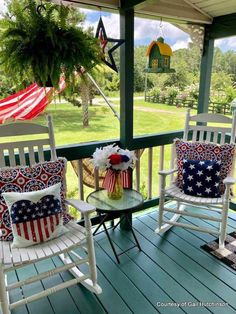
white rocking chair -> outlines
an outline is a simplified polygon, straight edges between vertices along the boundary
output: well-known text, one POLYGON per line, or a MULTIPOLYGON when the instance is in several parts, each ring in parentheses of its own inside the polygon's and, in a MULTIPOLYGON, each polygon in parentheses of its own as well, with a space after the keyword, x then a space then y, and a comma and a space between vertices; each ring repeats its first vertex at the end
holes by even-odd
MULTIPOLYGON (((25 248, 11 248, 11 241, 0 241, 0 298, 3 314, 9 314, 11 310, 17 307, 47 296, 53 293, 79 283, 83 285, 92 292, 97 294, 103 291, 97 283, 97 276, 95 254, 90 220, 89 215, 96 210, 94 207, 80 200, 70 199, 65 202, 75 208, 84 215, 85 227, 80 226, 73 221, 68 223, 65 227, 70 230, 58 238, 40 244, 25 248), (13 303, 9 302, 9 291, 54 275, 67 270, 71 272, 75 278, 13 303), (7 272, 40 261, 55 256, 59 256, 65 265, 54 269, 12 284, 7 285, 7 272), (79 247, 86 252, 86 257, 82 257, 73 250, 79 247), (82 273, 78 267, 85 263, 89 271, 86 274, 82 273), (70 257, 68 253, 74 256, 73 261, 70 257)), ((57 158, 56 153, 54 136, 51 118, 48 115, 48 126, 43 126, 30 123, 17 123, 0 126, 0 137, 10 137, 15 139, 16 136, 27 135, 44 134, 44 139, 12 142, 0 144, 0 167, 6 167, 4 153, 7 152, 11 166, 16 166, 15 152, 19 153, 19 161, 20 165, 26 165, 25 153, 28 153, 30 162, 29 165, 35 164, 35 152, 37 151, 40 163, 44 161, 44 147, 49 146, 51 150, 51 161, 57 158), (47 137, 45 140, 45 133, 47 137)))
MULTIPOLYGON (((184 194, 176 184, 174 177, 174 173, 178 171, 175 167, 175 150, 173 144, 172 155, 172 159, 171 164, 174 169, 168 170, 163 170, 159 171, 160 179, 160 198, 159 207, 158 228, 154 231, 157 233, 163 233, 170 229, 173 226, 178 226, 212 234, 219 236, 219 248, 223 250, 226 234, 227 220, 230 198, 230 187, 236 182, 233 177, 234 163, 233 164, 232 171, 223 182, 225 186, 225 192, 221 197, 215 198, 206 198, 193 196, 184 194), (219 222, 219 226, 217 230, 212 228, 203 228, 198 226, 176 221, 183 215, 219 222), (171 208, 166 206, 166 200, 176 201, 176 208, 171 208), (220 213, 220 217, 214 217, 209 215, 210 209, 220 213), (167 176, 171 176, 171 183, 169 187, 166 187, 166 182, 167 176), (193 212, 187 211, 187 205, 194 206, 196 210, 193 212), (168 219, 164 217, 164 212, 173 213, 172 217, 168 219), (199 207, 207 210, 205 215, 197 212, 199 207)), ((192 132, 192 141, 196 141, 203 142, 204 140, 209 143, 217 143, 220 138, 220 144, 225 144, 227 133, 230 134, 230 143, 235 143, 236 119, 236 115, 234 114, 233 119, 219 114, 210 114, 206 113, 190 116, 190 110, 187 110, 183 140, 187 141, 189 137, 189 132, 192 132), (217 124, 217 126, 206 125, 209 123, 217 124), (229 127, 224 126, 228 123, 229 127)))

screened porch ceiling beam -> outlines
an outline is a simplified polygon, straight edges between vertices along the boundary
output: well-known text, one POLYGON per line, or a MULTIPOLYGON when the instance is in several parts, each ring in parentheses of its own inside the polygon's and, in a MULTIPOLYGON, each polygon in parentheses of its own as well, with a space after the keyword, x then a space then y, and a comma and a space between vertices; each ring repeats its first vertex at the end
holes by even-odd
POLYGON ((200 12, 200 13, 204 15, 210 19, 212 19, 212 16, 208 14, 208 13, 204 11, 196 5, 189 0, 185 0, 183 1, 187 3, 187 4, 195 9, 200 12))
POLYGON ((145 0, 147 1, 141 0, 102 0, 98 1, 90 0, 49 0, 58 4, 62 3, 66 5, 71 4, 83 8, 91 9, 96 10, 103 9, 109 12, 116 12, 118 13, 120 9, 127 10, 134 9, 134 14, 138 17, 154 19, 158 19, 162 18, 171 21, 177 22, 177 21, 185 23, 190 22, 204 24, 212 24, 212 18, 202 13, 198 10, 188 4, 183 0, 145 0))

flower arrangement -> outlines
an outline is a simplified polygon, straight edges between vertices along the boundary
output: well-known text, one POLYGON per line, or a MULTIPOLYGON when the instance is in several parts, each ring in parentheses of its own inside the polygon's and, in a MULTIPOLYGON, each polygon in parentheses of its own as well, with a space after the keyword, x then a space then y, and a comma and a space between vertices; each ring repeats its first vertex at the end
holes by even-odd
POLYGON ((122 149, 117 145, 113 144, 102 148, 96 148, 96 149, 92 156, 93 157, 91 161, 93 162, 94 166, 104 170, 106 169, 110 169, 119 171, 123 171, 128 169, 129 167, 133 168, 134 162, 136 159, 134 152, 127 150, 122 149))
POLYGON ((122 197, 123 193, 123 187, 130 188, 131 184, 131 179, 129 171, 128 173, 128 168, 133 167, 136 159, 134 152, 127 150, 122 149, 117 145, 113 144, 102 148, 97 148, 93 154, 91 160, 95 167, 97 167, 103 170, 107 170, 103 183, 103 187, 108 191, 108 197, 116 200, 122 197))

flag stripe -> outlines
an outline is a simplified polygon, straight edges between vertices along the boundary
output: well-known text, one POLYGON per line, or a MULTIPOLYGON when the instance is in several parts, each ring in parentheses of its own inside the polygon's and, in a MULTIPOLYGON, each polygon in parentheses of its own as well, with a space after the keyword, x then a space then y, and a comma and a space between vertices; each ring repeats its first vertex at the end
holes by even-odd
POLYGON ((50 225, 51 233, 55 232, 54 231, 54 227, 53 216, 50 216, 50 225))
POLYGON ((51 237, 50 236, 49 230, 50 224, 50 222, 49 217, 45 217, 43 218, 44 220, 44 225, 46 237, 47 238, 51 237))
POLYGON ((45 231, 45 227, 44 218, 41 218, 40 221, 40 226, 42 234, 43 241, 47 241, 46 232, 45 231))
POLYGON ((34 221, 31 220, 30 222, 31 236, 31 240, 35 242, 36 242, 36 236, 34 228, 34 221))
POLYGON ((37 219, 37 224, 38 230, 37 228, 39 235, 39 241, 42 242, 43 242, 43 236, 42 232, 40 219, 37 219))
POLYGON ((22 225, 24 226, 22 226, 24 231, 24 237, 28 240, 29 240, 29 236, 28 232, 27 223, 23 223, 22 225))
POLYGON ((35 229, 33 229, 35 233, 35 237, 36 241, 34 242, 40 242, 39 232, 38 231, 37 220, 34 220, 33 223, 34 226, 32 227, 35 229))

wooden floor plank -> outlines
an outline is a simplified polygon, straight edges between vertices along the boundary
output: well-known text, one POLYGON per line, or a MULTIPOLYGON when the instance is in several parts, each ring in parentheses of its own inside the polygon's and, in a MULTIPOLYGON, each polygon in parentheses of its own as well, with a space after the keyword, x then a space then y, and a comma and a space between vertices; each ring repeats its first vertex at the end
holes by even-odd
MULTIPOLYGON (((20 288, 18 288, 10 291, 10 302, 12 303, 22 299, 22 293, 20 288)), ((18 281, 17 276, 15 271, 12 271, 7 274, 7 280, 8 284, 10 284, 14 283, 18 281)), ((27 307, 24 305, 12 310, 12 314, 27 314, 29 313, 27 307)))
MULTIPOLYGON (((102 314, 106 313, 105 311, 98 300, 95 295, 89 291, 80 284, 68 288, 68 290, 73 300, 79 309, 79 312, 82 313, 92 314, 95 312, 98 314, 102 314)), ((67 271, 62 273, 61 272, 61 276, 64 281, 65 281, 69 280, 73 278, 72 274, 67 271)), ((54 257, 53 260, 54 263, 57 267, 62 265, 63 264, 60 258, 58 257, 54 257)), ((100 279, 99 277, 99 284, 101 284, 100 279)))
MULTIPOLYGON (((55 313, 52 308, 48 298, 42 298, 42 299, 32 302, 27 305, 30 313, 35 314, 51 314, 55 313)), ((29 277, 31 277, 37 275, 37 273, 36 269, 34 265, 29 265, 19 269, 18 268, 17 272, 19 279, 19 280, 23 280, 29 277)), ((44 290, 44 287, 43 287, 41 282, 36 282, 31 284, 30 284, 23 287, 23 292, 26 297, 44 290)))
MULTIPOLYGON (((199 251, 203 254, 205 254, 207 257, 213 261, 209 263, 211 264, 214 263, 214 267, 218 267, 217 268, 216 272, 218 277, 222 278, 222 280, 226 282, 230 286, 235 289, 236 285, 236 274, 234 270, 225 264, 223 263, 216 263, 216 258, 204 250, 200 248, 201 246, 205 244, 205 242, 190 231, 183 228, 172 228, 171 231, 193 246, 199 251), (221 269, 223 269, 219 272, 217 271, 221 269), (229 278, 226 280, 224 279, 229 278)), ((182 222, 186 222, 186 220, 181 218, 179 221, 182 222)), ((210 271, 212 272, 212 268, 210 271)))
MULTIPOLYGON (((70 314, 76 314, 80 313, 80 312, 74 302, 69 293, 67 289, 66 289, 59 291, 48 296, 49 299, 55 313, 58 314, 64 314, 64 305, 67 304, 67 305, 70 310, 70 314)), ((53 269, 55 269, 55 266, 51 259, 47 259, 36 263, 35 266, 38 272, 39 273, 40 273, 53 269)), ((42 281, 45 290, 46 289, 53 287, 55 285, 61 284, 63 281, 60 275, 58 274, 44 279, 42 281)))
MULTIPOLYGON (((171 252, 171 253, 175 254, 175 258, 178 257, 179 262, 189 268, 191 267, 191 274, 193 275, 204 284, 210 288, 215 293, 221 297, 225 301, 232 305, 236 310, 236 305, 235 290, 233 290, 227 285, 210 272, 209 261, 208 257, 199 250, 197 250, 171 232, 161 235, 162 240, 166 240, 163 246, 167 254, 171 252), (184 253, 181 252, 184 251, 184 253)), ((146 223, 151 229, 155 229, 155 223, 150 216, 146 216, 142 221, 146 223)), ((219 261, 216 260, 215 263, 211 263, 211 267, 216 266, 214 271, 223 271, 219 264, 219 261)))
MULTIPOLYGON (((106 238, 106 243, 107 249, 99 249, 96 250, 97 255, 97 259, 99 267, 103 274, 116 290, 117 292, 128 305, 131 311, 136 314, 141 314, 145 313, 152 314, 157 313, 157 311, 139 290, 129 279, 117 266, 117 263, 113 261, 113 256, 106 253, 107 250, 110 249, 108 242, 106 238)), ((122 255, 121 258, 122 261, 122 255)))
MULTIPOLYGON (((209 302, 224 302, 224 300, 210 290, 202 281, 205 282, 206 281, 204 277, 201 273, 196 272, 195 265, 192 260, 188 258, 186 262, 186 256, 177 250, 161 237, 153 233, 153 231, 148 227, 143 222, 134 220, 134 224, 135 228, 137 228, 139 235, 138 235, 142 240, 143 250, 155 261, 159 264, 165 267, 166 271, 182 285, 187 290, 200 301, 209 302), (143 236, 143 235, 145 235, 145 240, 143 236)), ((236 312, 231 308, 226 308, 224 312, 232 313, 236 312)), ((217 308, 218 309, 214 309, 214 313, 221 313, 221 309, 217 308)))
MULTIPOLYGON (((149 301, 155 308, 158 301, 162 300, 162 302, 174 302, 166 293, 166 292, 159 287, 151 277, 150 277, 135 263, 126 255, 122 255, 121 259, 121 263, 117 265, 123 272, 133 283, 137 288, 149 301)), ((110 255, 113 256, 113 252, 107 242, 108 240, 105 238, 98 242, 101 247, 110 255)), ((184 312, 180 309, 174 308, 169 308, 169 314, 173 313, 179 314, 184 312)), ((159 308, 158 311, 163 314, 166 312, 164 308, 159 308)), ((124 240, 129 243, 125 237, 119 237, 119 240, 124 240)), ((132 245, 132 241, 131 243, 128 245, 132 245)), ((120 235, 119 231, 118 232, 120 235)), ((137 253, 137 248, 136 251, 137 253)))
MULTIPOLYGON (((202 238, 196 237, 200 234, 202 234, 202 232, 195 231, 183 228, 177 227, 169 229, 176 234, 180 236, 184 241, 188 242, 198 250, 195 250, 196 256, 204 254, 206 259, 208 259, 208 263, 204 263, 208 266, 208 270, 214 274, 214 272, 217 272, 218 277, 227 283, 232 288, 236 289, 236 275, 235 271, 224 263, 216 263, 216 259, 212 255, 205 251, 200 248, 200 246, 215 239, 215 235, 211 240, 204 242, 200 240, 202 238)), ((190 217, 182 217, 177 221, 185 223, 194 223, 196 218, 190 217)), ((155 227, 157 215, 158 214, 154 213, 148 216, 154 219, 153 229, 155 227)), ((200 263, 202 263, 204 259, 200 259, 200 263)), ((211 225, 211 227, 216 228, 216 226, 211 225)), ((192 254, 190 249, 191 256, 192 254)), ((199 223, 200 226, 200 222, 199 223)))
MULTIPOLYGON (((194 297, 158 265, 144 253, 138 251, 136 247, 127 252, 127 256, 122 258, 122 263, 118 266, 124 271, 126 271, 127 276, 134 280, 136 285, 140 290, 140 286, 146 286, 146 290, 143 290, 143 292, 149 299, 151 287, 148 278, 150 278, 158 287, 158 289, 153 286, 154 299, 155 305, 157 302, 168 303, 166 302, 178 303, 182 303, 184 299, 194 303, 199 301, 194 297), (137 274, 145 273, 140 279, 140 282, 136 280, 137 274), (132 266, 127 268, 127 264, 132 266), (163 298, 163 292, 165 292, 165 296, 163 298), (157 291, 163 291, 161 294, 157 291), (166 294, 168 297, 167 299, 166 294)), ((128 233, 121 230, 117 230, 117 232, 111 232, 110 235, 115 244, 123 250, 129 248, 132 243, 129 239, 133 240, 132 235, 128 233)), ((183 306, 182 310, 187 313, 208 313, 210 312, 203 308, 193 308, 189 309, 183 306)), ((172 312, 177 313, 178 308, 172 307, 174 308, 168 308, 168 313, 172 312)), ((162 313, 166 313, 166 307, 158 307, 157 309, 162 313)), ((109 252, 112 254, 112 251, 109 252)))

